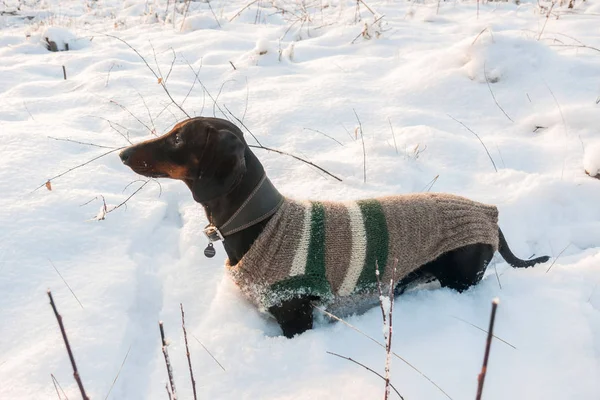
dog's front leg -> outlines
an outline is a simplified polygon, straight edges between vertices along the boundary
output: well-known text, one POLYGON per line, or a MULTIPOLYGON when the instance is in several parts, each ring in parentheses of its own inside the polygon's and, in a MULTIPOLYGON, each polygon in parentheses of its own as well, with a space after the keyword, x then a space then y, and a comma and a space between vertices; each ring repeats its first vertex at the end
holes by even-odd
POLYGON ((310 297, 299 297, 284 301, 279 305, 270 307, 269 312, 275 317, 281 328, 284 336, 291 339, 295 334, 300 334, 312 328, 313 324, 313 313, 311 301, 310 297))

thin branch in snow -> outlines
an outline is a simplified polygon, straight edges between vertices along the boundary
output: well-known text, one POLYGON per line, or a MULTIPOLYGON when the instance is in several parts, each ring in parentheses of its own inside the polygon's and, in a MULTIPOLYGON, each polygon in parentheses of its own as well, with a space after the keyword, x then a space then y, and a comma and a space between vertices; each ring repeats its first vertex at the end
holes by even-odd
POLYGON ((213 16, 219 27, 219 28, 223 28, 222 27, 218 18, 213 9, 211 5, 210 0, 207 0, 207 3, 210 10, 213 16))
MULTIPOLYGON (((379 377, 385 381, 387 379, 377 372, 363 364, 349 357, 344 356, 333 352, 327 351, 326 352, 326 353, 346 360, 354 363, 364 368, 379 377)), ((403 396, 399 393, 397 389, 390 383, 390 387, 394 390, 399 397, 400 399, 404 400, 403 396)))
MULTIPOLYGON (((382 348, 385 349, 385 345, 381 343, 372 337, 348 322, 339 317, 338 317, 322 308, 321 308, 313 304, 313 308, 319 311, 333 319, 342 323, 350 328, 368 339, 382 348)), ((402 357, 396 353, 392 351, 391 354, 400 360, 420 375, 434 386, 443 394, 449 399, 452 400, 452 398, 438 385, 430 378, 417 368, 402 357)))
POLYGON ((570 247, 572 243, 569 243, 557 256, 553 261, 547 270, 546 273, 548 273, 555 263, 568 247, 570 247))
POLYGON ((153 130, 146 124, 142 121, 126 107, 117 102, 113 100, 109 100, 109 102, 118 106, 129 114, 135 119, 148 130, 150 134, 154 134, 153 130))
POLYGON ((159 321, 159 326, 161 337, 161 341, 162 345, 161 347, 165 361, 170 387, 170 393, 168 387, 167 390, 170 394, 170 399, 172 394, 172 400, 177 400, 177 396, 173 374, 173 372, 170 360, 167 349, 167 343, 165 337, 163 323, 162 321, 159 321))
POLYGON ((389 117, 388 118, 388 122, 390 127, 394 142, 394 145, 395 149, 397 155, 398 153, 397 143, 396 140, 395 135, 391 121, 389 117))
POLYGON ((427 183, 425 187, 420 191, 422 192, 426 190, 424 189, 428 189, 425 191, 428 192, 432 189, 433 186, 437 181, 439 177, 439 174, 432 179, 432 180, 427 183))
POLYGON ((321 131, 315 129, 309 128, 303 128, 304 130, 308 130, 313 132, 318 133, 334 141, 340 145, 343 146, 345 145, 333 137, 321 131))
POLYGON ((109 398, 110 394, 120 375, 122 369, 127 359, 131 349, 132 345, 130 345, 122 362, 117 373, 106 396, 105 395, 105 400, 107 400, 109 398))
POLYGON ((363 155, 363 173, 364 183, 368 182, 367 181, 366 166, 366 151, 365 147, 364 138, 361 120, 360 119, 354 108, 353 107, 353 111, 355 115, 359 125, 358 128, 358 133, 360 133, 361 141, 362 141, 363 155))
POLYGON ((222 364, 218 361, 215 357, 208 349, 195 335, 191 334, 194 339, 198 342, 209 355, 219 366, 223 371, 226 371, 222 364))
POLYGON ((63 282, 67 287, 73 296, 79 304, 80 305, 83 310, 84 308, 82 304, 71 288, 70 286, 59 271, 58 270, 54 264, 49 258, 48 260, 49 262, 52 266, 63 282))
POLYGON ((190 116, 173 98, 168 89, 164 80, 155 71, 149 64, 146 59, 142 56, 140 52, 124 40, 114 35, 103 33, 98 33, 100 34, 117 40, 121 42, 134 51, 152 73, 155 77, 173 104, 178 107, 181 112, 189 118, 190 116))
POLYGON ((181 314, 182 322, 182 327, 184 335, 184 339, 186 350, 186 354, 192 386, 194 400, 197 400, 196 385, 196 381, 195 381, 191 362, 191 358, 189 348, 187 337, 187 333, 185 325, 185 318, 184 311, 182 303, 180 303, 181 314))
POLYGON ((486 146, 485 145, 479 135, 466 125, 462 122, 453 117, 449 114, 447 114, 449 117, 460 124, 473 134, 474 134, 484 148, 496 172, 498 172, 498 170, 494 161, 486 146))
POLYGON ((235 14, 229 19, 229 22, 231 22, 240 15, 245 10, 250 7, 254 4, 258 2, 260 0, 253 0, 247 4, 235 14))
MULTIPOLYGON (((471 326, 487 334, 489 332, 482 328, 470 322, 456 316, 452 316, 452 318, 454 318, 471 326)), ((493 335, 494 338, 500 341, 514 349, 517 350, 517 348, 513 345, 505 340, 495 335, 493 335)))
POLYGON ((74 170, 82 167, 90 163, 110 154, 123 149, 126 147, 121 147, 109 151, 91 159, 84 163, 78 165, 67 170, 66 171, 54 176, 34 189, 32 192, 36 191, 42 187, 46 186, 48 182, 51 182, 56 179, 63 176, 68 173, 74 170))
POLYGON ((50 290, 47 291, 47 292, 51 305, 60 328, 64 343, 65 343, 73 371, 73 375, 76 381, 81 393, 83 400, 89 400, 82 383, 76 364, 69 342, 67 336, 62 320, 62 316, 58 312, 50 290))
POLYGON ((116 206, 106 212, 106 214, 107 214, 116 210, 126 204, 129 200, 146 186, 151 180, 152 179, 148 179, 129 196, 122 202, 116 206))
POLYGON ((68 397, 64 391, 62 387, 54 375, 51 372, 51 378, 59 400, 62 400, 61 396, 58 390, 60 387, 60 390, 64 396, 65 398, 65 400, 68 400, 68 397))
POLYGON ((487 367, 489 358, 491 344, 493 336, 493 330, 494 326, 497 307, 499 303, 499 299, 495 298, 492 302, 492 307, 488 332, 482 368, 480 373, 478 376, 478 385, 476 397, 476 400, 481 400, 482 392, 485 379, 487 371, 487 367))
POLYGON ((487 86, 494 101, 497 106, 510 121, 514 123, 514 121, 506 112, 498 102, 493 92, 487 76, 486 65, 484 61, 483 70, 485 79, 487 86))
POLYGON ((95 147, 109 149, 116 149, 113 147, 95 144, 93 143, 82 142, 66 138, 58 138, 50 136, 46 136, 50 139, 52 139, 58 141, 62 141, 74 143, 82 145, 92 146, 95 147))
POLYGON ((315 168, 337 180, 341 182, 342 179, 334 175, 328 171, 321 167, 305 159, 284 151, 264 146, 248 145, 248 147, 252 148, 256 148, 268 151, 271 151, 279 154, 288 156, 305 163, 315 168))

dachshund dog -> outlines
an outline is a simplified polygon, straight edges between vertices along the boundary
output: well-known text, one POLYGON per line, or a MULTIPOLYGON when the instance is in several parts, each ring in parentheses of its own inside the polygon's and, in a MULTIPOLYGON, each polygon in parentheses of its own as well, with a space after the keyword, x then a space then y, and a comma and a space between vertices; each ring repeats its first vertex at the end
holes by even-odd
MULTIPOLYGON (((211 243, 205 252, 209 256, 213 256, 212 241, 222 240, 228 259, 228 265, 236 265, 248 252, 267 226, 283 196, 271 185, 263 185, 265 174, 263 167, 246 142, 240 129, 229 121, 216 118, 196 117, 179 123, 167 134, 126 148, 120 154, 121 161, 139 175, 155 178, 169 178, 183 181, 189 188, 195 201, 203 206, 210 224, 205 231, 211 243)), ((399 294, 416 283, 434 279, 443 287, 463 291, 480 281, 486 268, 494 253, 494 246, 483 243, 475 243, 451 250, 422 265, 400 280, 395 289, 395 293, 399 294)), ((312 308, 315 296, 299 295, 269 307, 268 311, 275 317, 286 337, 291 337, 312 328, 313 321, 312 308)), ((547 256, 522 261, 511 252, 502 232, 498 230, 498 252, 512 267, 529 267, 548 260, 547 256)))

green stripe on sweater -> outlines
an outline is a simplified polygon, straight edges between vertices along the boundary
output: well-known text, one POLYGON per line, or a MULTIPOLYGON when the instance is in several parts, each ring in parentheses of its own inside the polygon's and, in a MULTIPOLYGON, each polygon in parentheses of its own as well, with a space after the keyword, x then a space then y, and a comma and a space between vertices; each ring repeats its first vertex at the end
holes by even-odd
POLYGON ((331 295, 331 289, 326 277, 325 250, 326 243, 325 242, 325 209, 322 203, 316 202, 311 202, 310 237, 308 247, 308 252, 305 271, 303 275, 295 276, 276 283, 270 287, 271 291, 279 294, 279 298, 275 302, 271 301, 269 303, 275 303, 301 295, 313 295, 319 297, 323 300, 328 299, 331 295))
POLYGON ((367 240, 367 245, 365 263, 357 284, 356 290, 371 288, 377 281, 376 272, 376 261, 379 268, 380 276, 384 274, 388 259, 388 249, 389 239, 387 225, 383 209, 379 201, 371 199, 357 202, 362 214, 364 223, 367 240))

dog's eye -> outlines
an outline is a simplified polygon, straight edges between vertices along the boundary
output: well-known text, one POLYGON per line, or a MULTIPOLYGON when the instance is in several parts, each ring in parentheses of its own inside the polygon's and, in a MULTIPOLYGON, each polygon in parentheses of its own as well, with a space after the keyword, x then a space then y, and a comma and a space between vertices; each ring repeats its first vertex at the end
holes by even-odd
POLYGON ((176 146, 181 145, 183 141, 182 142, 181 138, 179 134, 176 134, 174 137, 173 142, 176 146))

